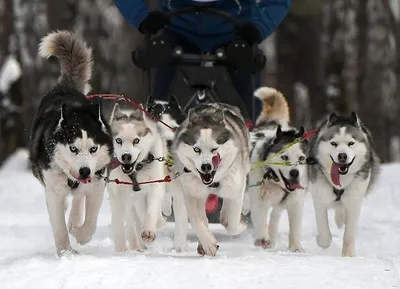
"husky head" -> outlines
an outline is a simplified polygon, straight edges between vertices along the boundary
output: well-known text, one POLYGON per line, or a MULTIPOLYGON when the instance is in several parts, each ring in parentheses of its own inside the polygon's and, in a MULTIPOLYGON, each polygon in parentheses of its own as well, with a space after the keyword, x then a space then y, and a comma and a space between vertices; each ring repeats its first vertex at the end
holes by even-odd
MULTIPOLYGON (((170 126, 175 129, 179 127, 181 123, 185 120, 186 116, 179 104, 175 96, 171 95, 168 102, 162 101, 153 101, 150 97, 148 103, 148 111, 157 117, 170 126)), ((174 138, 175 134, 171 129, 162 124, 163 123, 158 122, 157 125, 163 137, 166 141, 168 147, 170 147, 174 138)))
POLYGON ((266 142, 262 152, 263 156, 262 160, 268 160, 272 163, 281 163, 279 164, 271 164, 267 165, 265 178, 274 181, 283 189, 291 192, 297 189, 303 189, 307 186, 308 178, 306 164, 305 166, 306 158, 305 152, 306 150, 307 141, 302 141, 291 146, 290 145, 304 134, 304 129, 302 126, 298 132, 296 129, 290 129, 282 131, 280 124, 276 131, 276 135, 268 144, 266 142), (286 166, 282 164, 284 162, 290 162, 291 166, 286 166), (288 146, 290 147, 286 149, 283 149, 288 146))
POLYGON ((238 121, 236 114, 240 114, 239 109, 224 106, 220 104, 215 103, 213 104, 202 104, 189 110, 187 119, 180 127, 174 142, 173 149, 174 153, 180 160, 186 168, 193 172, 202 181, 204 185, 211 185, 218 169, 224 167, 229 167, 236 157, 241 147, 235 141, 232 124, 228 125, 228 118, 231 122, 238 121))
POLYGON ((54 163, 71 179, 83 183, 90 182, 95 173, 104 168, 111 162, 113 151, 111 133, 108 125, 104 122, 101 114, 99 105, 92 105, 88 107, 68 107, 64 103, 61 108, 61 116, 54 135, 55 144, 47 144, 49 148, 54 145, 54 163))
POLYGON ((317 153, 316 157, 321 166, 330 170, 331 181, 335 185, 340 186, 340 176, 344 176, 350 174, 354 174, 359 171, 365 162, 368 155, 370 141, 369 132, 363 127, 361 122, 356 113, 352 112, 350 116, 340 116, 335 113, 331 114, 326 122, 321 128, 317 136, 317 153))
POLYGON ((118 103, 116 103, 113 109, 110 121, 114 144, 114 152, 117 159, 121 165, 122 171, 126 174, 132 173, 135 168, 136 164, 140 162, 147 157, 151 149, 154 145, 155 139, 155 134, 157 129, 153 121, 149 119, 141 110, 132 108, 126 109, 122 109, 118 103))

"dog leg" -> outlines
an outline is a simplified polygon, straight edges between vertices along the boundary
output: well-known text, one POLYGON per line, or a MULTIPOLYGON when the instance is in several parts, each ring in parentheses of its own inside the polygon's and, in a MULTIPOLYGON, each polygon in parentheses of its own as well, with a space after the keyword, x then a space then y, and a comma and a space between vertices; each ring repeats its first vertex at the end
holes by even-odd
POLYGON ((289 250, 293 251, 294 252, 304 252, 304 250, 301 244, 302 222, 303 210, 304 204, 303 200, 300 200, 296 202, 291 204, 287 207, 287 211, 289 223, 289 250))
POLYGON ((200 199, 193 197, 189 195, 185 195, 184 199, 185 199, 186 208, 188 213, 191 225, 199 239, 200 243, 198 247, 198 254, 204 255, 215 256, 217 251, 219 247, 216 240, 212 234, 209 230, 206 224, 207 219, 205 211, 205 207, 206 199, 204 198, 200 199))
POLYGON ((143 240, 147 243, 150 243, 154 241, 156 237, 156 232, 157 222, 160 214, 165 193, 165 184, 157 184, 153 186, 147 194, 147 212, 146 217, 144 221, 144 227, 141 235, 143 240))
POLYGON ((73 196, 72 201, 71 209, 69 217, 68 225, 68 229, 69 231, 73 228, 77 228, 81 226, 82 226, 83 221, 84 201, 84 197, 82 196, 76 197, 78 196, 73 196))
POLYGON ((269 247, 268 245, 267 248, 274 248, 276 245, 277 235, 278 237, 279 225, 280 217, 282 212, 282 208, 278 207, 274 207, 272 210, 270 217, 270 221, 268 225, 268 230, 270 241, 269 247))
POLYGON ((342 256, 347 257, 351 257, 355 256, 355 241, 357 233, 357 228, 360 215, 362 199, 355 199, 350 201, 350 204, 345 204, 345 230, 343 239, 342 256))
POLYGON ((63 255, 67 252, 74 253, 78 253, 71 248, 69 239, 67 226, 66 226, 64 209, 66 194, 57 194, 53 191, 51 191, 47 187, 45 191, 46 199, 46 203, 53 234, 57 251, 57 255, 61 257, 63 255))
POLYGON ((142 219, 144 214, 145 208, 145 203, 143 197, 139 200, 144 202, 136 202, 130 205, 126 208, 126 223, 129 245, 129 250, 134 251, 142 252, 147 249, 141 237, 140 233, 142 230, 142 219), (138 216, 141 214, 143 216, 138 216))
POLYGON ((262 199, 260 188, 250 188, 249 193, 251 218, 253 226, 253 233, 255 241, 255 246, 260 246, 264 248, 271 248, 271 242, 268 233, 268 227, 267 223, 268 211, 270 206, 267 198, 262 199))
POLYGON ((176 252, 183 252, 187 250, 187 240, 188 220, 188 216, 182 191, 179 188, 179 191, 176 191, 174 196, 172 206, 173 204, 175 222, 174 239, 174 248, 176 252))
POLYGON ((127 251, 125 232, 124 223, 125 219, 125 204, 126 200, 122 194, 123 193, 118 191, 111 193, 110 186, 108 189, 110 192, 110 197, 109 202, 110 200, 111 218, 111 225, 113 234, 115 251, 122 252, 127 251))
POLYGON ((221 224, 225 227, 228 234, 233 235, 237 235, 242 233, 247 227, 245 223, 241 221, 241 215, 243 203, 243 192, 240 198, 236 199, 230 199, 224 198, 223 203, 221 210, 220 220, 221 224))
POLYGON ((88 243, 91 239, 96 230, 97 226, 97 221, 104 194, 104 188, 102 191, 103 186, 95 186, 95 189, 90 193, 86 193, 85 208, 85 220, 82 226, 78 228, 71 229, 71 233, 76 239, 79 244, 84 244, 88 243))
POLYGON ((331 244, 332 240, 332 235, 330 231, 328 218, 327 209, 324 204, 319 201, 314 198, 313 198, 315 213, 316 222, 317 226, 318 234, 316 239, 318 246, 324 249, 328 248, 331 244))

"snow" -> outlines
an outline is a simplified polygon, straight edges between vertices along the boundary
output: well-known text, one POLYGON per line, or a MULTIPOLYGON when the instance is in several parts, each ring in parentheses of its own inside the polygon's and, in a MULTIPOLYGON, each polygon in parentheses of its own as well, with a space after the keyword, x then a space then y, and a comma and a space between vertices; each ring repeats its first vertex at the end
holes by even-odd
POLYGON ((98 224, 98 229, 92 241, 88 245, 77 247, 81 255, 57 258, 46 210, 43 190, 39 183, 33 178, 28 168, 26 151, 20 150, 7 160, 0 171, 0 289, 35 288, 45 289, 68 288, 276 288, 395 288, 400 286, 400 194, 398 187, 400 163, 384 165, 381 177, 374 193, 366 199, 362 211, 357 242, 357 258, 344 258, 340 256, 343 231, 336 228, 331 214, 333 241, 331 248, 324 250, 317 247, 315 240, 316 231, 311 198, 307 197, 303 227, 303 243, 306 253, 292 253, 286 251, 288 226, 286 214, 281 221, 281 233, 277 250, 265 251, 252 246, 251 229, 237 237, 229 237, 220 225, 213 224, 211 228, 219 241, 220 249, 215 258, 197 256, 196 251, 197 242, 192 230, 190 234, 189 252, 181 254, 170 253, 173 224, 169 224, 159 233, 155 242, 146 254, 130 253, 113 253, 113 244, 110 238, 110 213, 107 194, 103 204, 98 224))
POLYGON ((19 79, 22 75, 22 71, 20 66, 18 62, 14 57, 10 56, 8 56, 5 61, 2 67, 0 67, 0 92, 4 94, 6 94, 9 90, 12 84, 19 79))

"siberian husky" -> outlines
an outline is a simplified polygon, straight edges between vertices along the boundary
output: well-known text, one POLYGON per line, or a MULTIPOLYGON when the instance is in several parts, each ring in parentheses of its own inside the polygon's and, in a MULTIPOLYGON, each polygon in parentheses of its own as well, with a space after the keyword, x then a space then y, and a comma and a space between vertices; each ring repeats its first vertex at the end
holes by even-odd
POLYGON ((332 207, 335 211, 335 221, 338 228, 345 227, 342 250, 342 256, 355 256, 355 243, 358 221, 363 197, 371 190, 380 172, 380 162, 372 147, 371 135, 356 113, 352 112, 350 116, 342 116, 332 113, 318 129, 317 133, 310 144, 310 157, 316 160, 317 164, 309 168, 310 188, 313 199, 318 232, 317 242, 320 247, 327 248, 331 245, 332 237, 329 227, 327 209, 332 207))
POLYGON ((244 120, 238 108, 223 103, 214 103, 212 104, 202 104, 189 110, 187 118, 177 130, 171 149, 177 170, 183 174, 179 178, 183 191, 186 207, 192 227, 199 239, 198 254, 215 256, 219 246, 216 240, 208 228, 208 221, 205 209, 205 204, 209 194, 215 194, 223 199, 220 221, 230 235, 240 234, 247 227, 241 220, 241 211, 247 176, 250 169, 249 144, 249 133, 244 120))
POLYGON ((252 150, 251 155, 251 162, 258 163, 269 159, 272 164, 265 164, 249 173, 249 186, 248 190, 249 196, 251 216, 254 231, 255 245, 265 248, 273 248, 276 244, 281 213, 286 209, 288 216, 290 228, 289 233, 289 250, 302 251, 301 238, 301 231, 304 201, 308 178, 305 163, 306 142, 298 142, 291 146, 297 139, 301 138, 304 132, 303 127, 299 130, 289 126, 289 110, 285 97, 274 88, 262 87, 254 92, 255 96, 263 102, 263 110, 256 122, 256 126, 251 133, 252 150), (270 208, 272 208, 269 225, 267 219, 270 208), (285 162, 290 162, 289 166, 281 165, 285 162))
MULTIPOLYGON (((113 109, 110 121, 114 142, 114 151, 119 165, 111 171, 109 178, 134 183, 165 179, 165 158, 167 157, 166 148, 156 123, 140 110, 132 108, 121 108, 117 102, 113 109)), ((111 182, 106 186, 110 197, 110 202, 112 217, 111 225, 112 227, 116 251, 127 251, 125 231, 126 225, 128 235, 129 249, 136 251, 145 249, 145 243, 152 243, 156 237, 156 232, 161 216, 161 210, 165 192, 165 183, 158 183, 139 185, 122 185, 111 182)))
MULTIPOLYGON (((173 247, 176 252, 183 252, 187 250, 187 233, 189 222, 181 186, 179 180, 173 179, 172 181, 166 184, 166 193, 163 205, 162 212, 165 216, 170 216, 172 212, 171 208, 173 208, 175 225, 174 232, 174 238, 173 247)), ((151 103, 152 108, 150 111, 154 115, 170 126, 171 128, 166 127, 165 125, 159 122, 157 124, 165 142, 169 153, 175 134, 171 129, 172 128, 176 130, 186 117, 175 97, 171 95, 168 101, 169 102, 156 100, 152 105, 151 103)), ((172 175, 178 173, 173 165, 166 167, 166 173, 172 175)))
POLYGON ((45 189, 47 207, 56 247, 59 257, 66 252, 77 253, 71 248, 68 233, 68 229, 80 244, 84 244, 90 241, 96 229, 99 211, 103 198, 105 183, 101 176, 111 161, 113 150, 111 133, 109 127, 104 120, 99 107, 86 99, 85 95, 90 89, 89 82, 92 70, 92 51, 86 44, 67 31, 58 31, 49 34, 42 39, 39 50, 39 54, 46 58, 54 56, 59 59, 61 67, 61 74, 55 87, 43 97, 35 116, 32 129, 30 145, 30 159, 34 176, 41 182, 45 189), (73 198, 68 227, 65 222, 65 210, 66 198, 71 191, 73 198), (83 206, 85 202, 85 216, 83 216, 83 206))

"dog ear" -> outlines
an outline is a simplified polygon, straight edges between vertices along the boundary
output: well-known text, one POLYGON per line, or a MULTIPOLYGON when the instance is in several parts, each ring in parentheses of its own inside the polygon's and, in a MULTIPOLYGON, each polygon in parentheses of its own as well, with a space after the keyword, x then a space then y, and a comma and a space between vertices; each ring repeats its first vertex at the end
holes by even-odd
POLYGON ((156 103, 152 95, 149 95, 146 102, 146 110, 150 112, 151 113, 153 113, 154 107, 155 109, 156 103))
POLYGON ((60 119, 56 128, 56 130, 58 130, 62 128, 62 124, 63 122, 67 117, 67 106, 66 104, 62 104, 60 112, 60 119))
MULTIPOLYGON (((140 121, 144 120, 144 119, 146 116, 144 112, 138 108, 136 108, 131 111, 129 117, 132 119, 136 119, 134 120, 140 121)), ((143 108, 143 105, 141 104, 138 105, 142 108, 143 108)))
POLYGON ((180 111, 181 109, 181 108, 178 101, 175 96, 175 95, 172 94, 169 96, 168 105, 171 109, 175 109, 180 111))
POLYGON ((304 126, 301 126, 297 134, 297 138, 298 137, 302 138, 305 132, 305 130, 304 126))
POLYGON ((195 110, 195 108, 190 108, 188 112, 188 118, 190 123, 192 123, 196 122, 197 117, 198 119, 198 114, 195 110))
POLYGON ((111 118, 110 123, 114 120, 118 120, 124 117, 126 117, 127 116, 123 114, 121 110, 118 101, 114 106, 111 114, 111 118))
POLYGON ((329 115, 328 122, 331 124, 337 120, 338 118, 337 114, 334 112, 333 112, 329 115))
POLYGON ((95 108, 97 113, 98 122, 99 121, 101 125, 101 129, 107 134, 108 134, 108 131, 106 126, 102 119, 101 106, 100 102, 99 104, 95 104, 95 108))
POLYGON ((212 116, 212 120, 217 123, 221 123, 221 124, 225 121, 225 117, 224 112, 222 109, 218 109, 212 116))
POLYGON ((273 141, 274 144, 276 144, 281 136, 282 136, 283 133, 281 129, 281 125, 278 125, 276 132, 275 139, 273 141))
POLYGON ((352 111, 350 116, 351 118, 351 119, 356 126, 360 126, 360 120, 356 112, 352 111))

